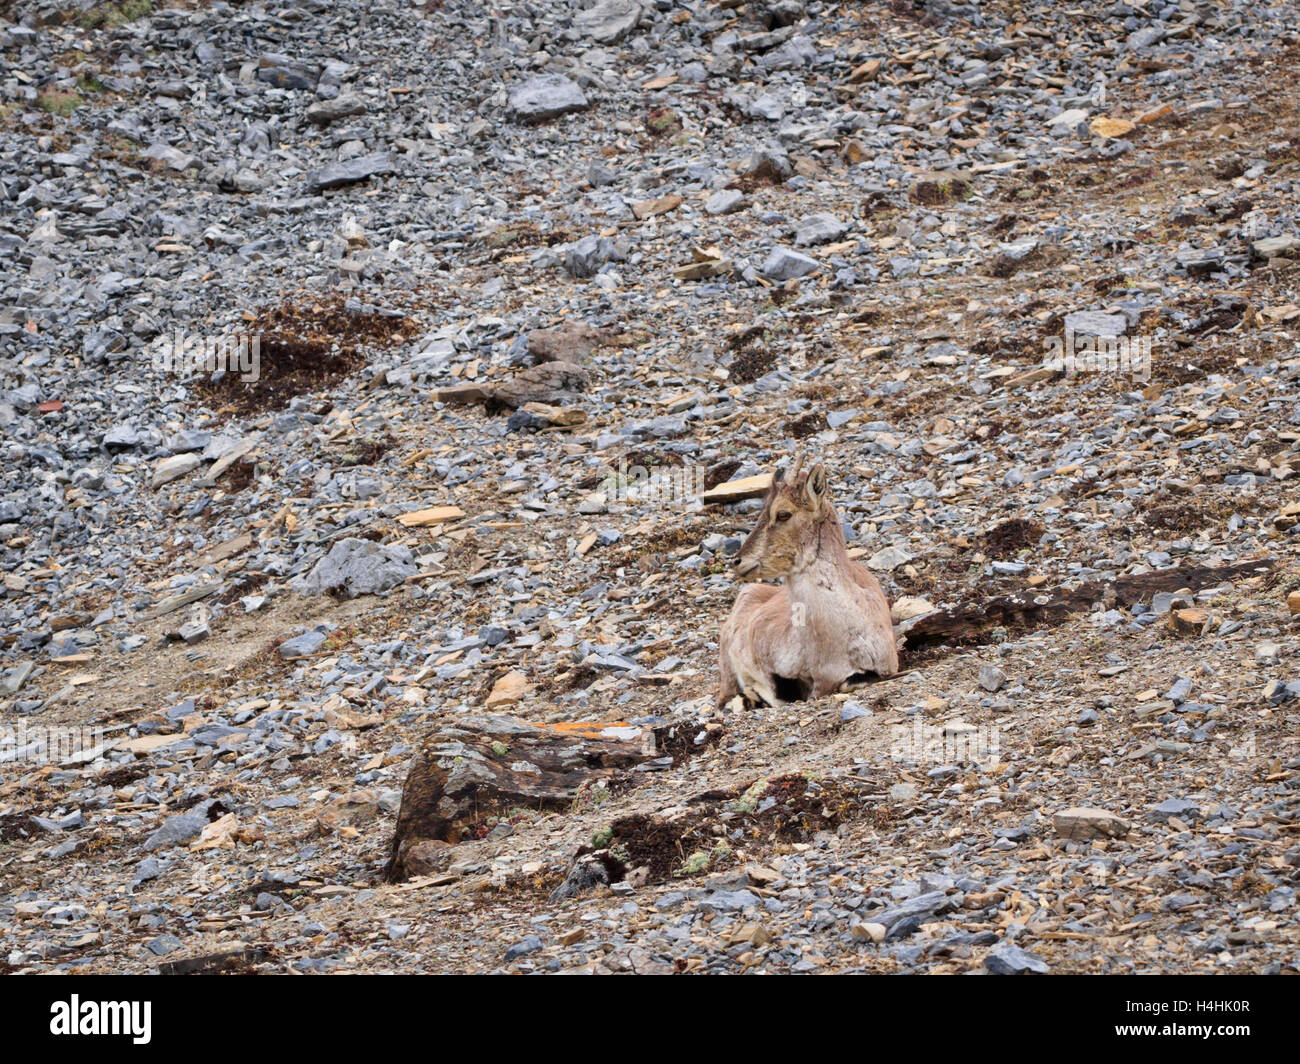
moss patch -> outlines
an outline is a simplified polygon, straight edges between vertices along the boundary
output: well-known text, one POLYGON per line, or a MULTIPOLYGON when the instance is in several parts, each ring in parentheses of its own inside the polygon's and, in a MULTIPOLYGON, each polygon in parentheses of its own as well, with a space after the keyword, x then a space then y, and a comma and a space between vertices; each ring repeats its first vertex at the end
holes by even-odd
POLYGON ((66 117, 84 102, 82 97, 76 90, 51 90, 39 94, 36 101, 36 105, 41 111, 66 117))
POLYGON ((110 29, 122 26, 146 16, 154 10, 152 0, 120 0, 120 2, 98 4, 79 16, 76 21, 84 29, 90 30, 103 28, 110 29))

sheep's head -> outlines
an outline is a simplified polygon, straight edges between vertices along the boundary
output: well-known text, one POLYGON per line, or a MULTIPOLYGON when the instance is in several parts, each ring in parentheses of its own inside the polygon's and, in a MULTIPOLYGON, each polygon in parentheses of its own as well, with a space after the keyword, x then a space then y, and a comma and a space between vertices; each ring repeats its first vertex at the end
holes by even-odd
POLYGON ((742 582, 778 578, 807 567, 816 555, 822 525, 828 518, 835 519, 829 494, 826 470, 820 463, 805 471, 802 467, 802 458, 798 458, 790 468, 774 477, 755 527, 741 547, 734 564, 736 578, 742 582))

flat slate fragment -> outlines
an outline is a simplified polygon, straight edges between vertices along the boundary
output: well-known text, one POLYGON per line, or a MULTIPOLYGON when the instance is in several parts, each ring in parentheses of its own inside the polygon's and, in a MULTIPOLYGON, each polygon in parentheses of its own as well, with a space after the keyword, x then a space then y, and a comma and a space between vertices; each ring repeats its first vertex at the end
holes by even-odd
POLYGON ((377 152, 341 162, 330 164, 308 175, 307 185, 310 192, 319 192, 362 182, 372 177, 389 175, 395 171, 392 157, 386 152, 377 152))
POLYGON ((509 107, 514 117, 527 122, 540 122, 570 113, 586 110, 590 105, 580 86, 560 74, 545 74, 531 78, 512 90, 509 96, 509 107))

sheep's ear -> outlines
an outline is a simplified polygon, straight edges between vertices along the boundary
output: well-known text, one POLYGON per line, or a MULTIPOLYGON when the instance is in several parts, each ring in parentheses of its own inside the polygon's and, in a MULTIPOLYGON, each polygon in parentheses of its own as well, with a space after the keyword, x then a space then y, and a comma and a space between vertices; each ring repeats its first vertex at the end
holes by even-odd
POLYGON ((823 464, 819 463, 808 473, 805 485, 805 490, 809 503, 816 504, 827 498, 828 490, 827 474, 823 464))

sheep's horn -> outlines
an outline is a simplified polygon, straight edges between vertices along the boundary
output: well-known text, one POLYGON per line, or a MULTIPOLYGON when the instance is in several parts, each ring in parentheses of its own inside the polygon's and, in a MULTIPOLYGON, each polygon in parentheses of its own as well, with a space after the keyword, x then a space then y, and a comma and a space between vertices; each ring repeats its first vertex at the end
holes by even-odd
POLYGON ((789 468, 788 468, 784 479, 791 483, 801 470, 803 464, 804 458, 803 454, 798 454, 789 468))

